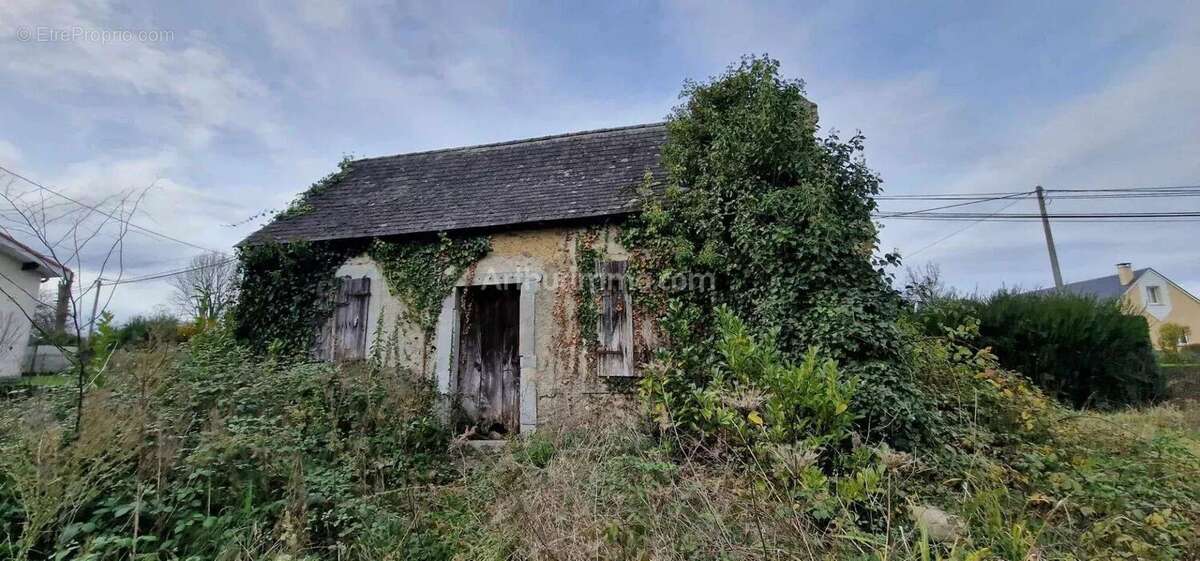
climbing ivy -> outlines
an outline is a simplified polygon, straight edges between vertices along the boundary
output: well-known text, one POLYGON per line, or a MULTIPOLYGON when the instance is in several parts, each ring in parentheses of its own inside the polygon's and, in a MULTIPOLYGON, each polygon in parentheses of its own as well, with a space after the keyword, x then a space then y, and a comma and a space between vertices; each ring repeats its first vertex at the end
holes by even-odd
POLYGON ((288 207, 277 215, 275 219, 285 219, 304 215, 313 211, 312 198, 326 190, 346 177, 351 170, 353 161, 351 155, 345 155, 338 165, 338 169, 315 182, 306 190, 289 203, 288 207))
POLYGON ((594 246, 599 233, 594 229, 588 229, 577 236, 575 249, 576 265, 578 273, 578 282, 576 288, 576 317, 583 349, 590 352, 597 345, 600 314, 596 286, 596 276, 598 264, 603 253, 594 246))
POLYGON ((240 268, 239 300, 233 314, 236 335, 257 351, 287 354, 305 353, 310 350, 319 328, 329 316, 333 308, 332 296, 336 286, 335 271, 346 259, 362 251, 362 242, 300 242, 244 245, 238 249, 240 268))
POLYGON ((348 259, 365 251, 381 267, 390 292, 404 303, 414 322, 430 335, 435 328, 442 301, 465 271, 491 250, 490 238, 484 237, 452 238, 443 233, 434 241, 365 241, 268 243, 245 246, 238 250, 241 272, 240 299, 234 314, 237 335, 258 351, 291 354, 308 352, 320 328, 333 310, 332 296, 336 286, 336 270, 348 259))
MULTIPOLYGON (((925 424, 923 401, 901 359, 902 339, 896 325, 901 300, 890 284, 888 269, 900 263, 896 255, 873 256, 879 242, 872 214, 881 179, 862 160, 863 138, 817 137, 815 115, 800 81, 781 78, 776 60, 751 56, 710 82, 685 85, 685 103, 675 109, 667 122, 668 138, 661 155, 667 183, 664 196, 653 198, 622 232, 625 246, 639 249, 641 271, 654 271, 660 280, 709 275, 717 290, 683 290, 670 293, 667 304, 676 320, 688 323, 671 343, 673 349, 714 349, 714 311, 723 305, 761 334, 771 333, 786 358, 799 362, 814 347, 863 381, 864 389, 855 395, 868 432, 908 440, 925 424)), ((707 383, 701 371, 696 380, 669 380, 666 388, 682 400, 690 389, 707 383)))
POLYGON ((429 335, 434 331, 443 300, 453 289, 460 276, 492 249, 489 237, 452 238, 441 232, 435 242, 399 242, 376 240, 368 249, 369 256, 381 267, 391 293, 402 301, 415 323, 429 335))

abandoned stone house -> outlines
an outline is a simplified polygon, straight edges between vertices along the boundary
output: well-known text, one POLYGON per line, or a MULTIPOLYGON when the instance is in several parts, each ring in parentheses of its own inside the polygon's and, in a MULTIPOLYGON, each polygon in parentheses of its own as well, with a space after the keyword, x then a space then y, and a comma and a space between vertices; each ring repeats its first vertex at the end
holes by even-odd
POLYGON ((246 239, 248 243, 367 239, 427 239, 432 234, 489 236, 492 250, 459 278, 455 290, 444 299, 432 336, 405 319, 404 304, 388 285, 381 267, 366 254, 350 258, 335 272, 340 280, 335 313, 318 345, 318 354, 327 359, 352 360, 369 356, 380 341, 394 340, 404 365, 435 380, 438 393, 484 431, 503 434, 528 433, 543 425, 561 423, 612 410, 628 400, 628 383, 652 344, 653 329, 635 313, 627 287, 621 282, 604 282, 597 294, 597 328, 581 330, 576 322, 579 249, 582 241, 596 249, 599 270, 620 277, 629 255, 616 239, 621 220, 642 207, 636 187, 661 173, 658 156, 667 136, 664 124, 650 124, 352 161, 344 177, 311 197, 309 212, 276 220, 246 239), (580 338, 594 333, 592 345, 580 338))

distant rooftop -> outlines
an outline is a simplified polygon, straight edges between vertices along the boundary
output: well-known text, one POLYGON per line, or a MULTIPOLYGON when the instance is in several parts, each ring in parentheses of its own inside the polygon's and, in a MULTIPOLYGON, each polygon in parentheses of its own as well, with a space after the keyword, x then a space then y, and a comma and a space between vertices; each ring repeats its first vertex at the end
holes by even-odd
MULTIPOLYGON (((1060 291, 1079 295, 1092 296, 1102 299, 1117 298, 1122 296, 1130 285, 1122 285, 1118 274, 1112 275, 1064 284, 1061 288, 1052 287, 1034 291, 1034 293, 1046 293, 1060 291)), ((1136 282, 1149 268, 1133 270, 1132 282, 1136 282)))

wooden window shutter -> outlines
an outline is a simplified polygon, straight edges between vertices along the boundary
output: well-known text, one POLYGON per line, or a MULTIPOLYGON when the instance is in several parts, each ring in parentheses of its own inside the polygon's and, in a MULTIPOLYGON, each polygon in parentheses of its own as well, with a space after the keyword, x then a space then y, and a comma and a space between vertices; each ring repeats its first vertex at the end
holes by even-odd
POLYGON ((634 377, 631 300, 626 281, 627 261, 604 261, 599 264, 601 286, 599 291, 600 301, 600 313, 598 335, 598 365, 600 376, 634 377))

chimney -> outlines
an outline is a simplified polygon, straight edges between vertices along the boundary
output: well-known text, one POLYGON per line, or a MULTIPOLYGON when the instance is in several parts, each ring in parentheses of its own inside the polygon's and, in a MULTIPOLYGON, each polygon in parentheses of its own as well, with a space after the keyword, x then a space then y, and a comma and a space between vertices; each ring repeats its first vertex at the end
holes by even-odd
POLYGON ((1119 281, 1122 286, 1128 286, 1133 280, 1133 272, 1131 267, 1131 263, 1127 262, 1116 264, 1119 281))

